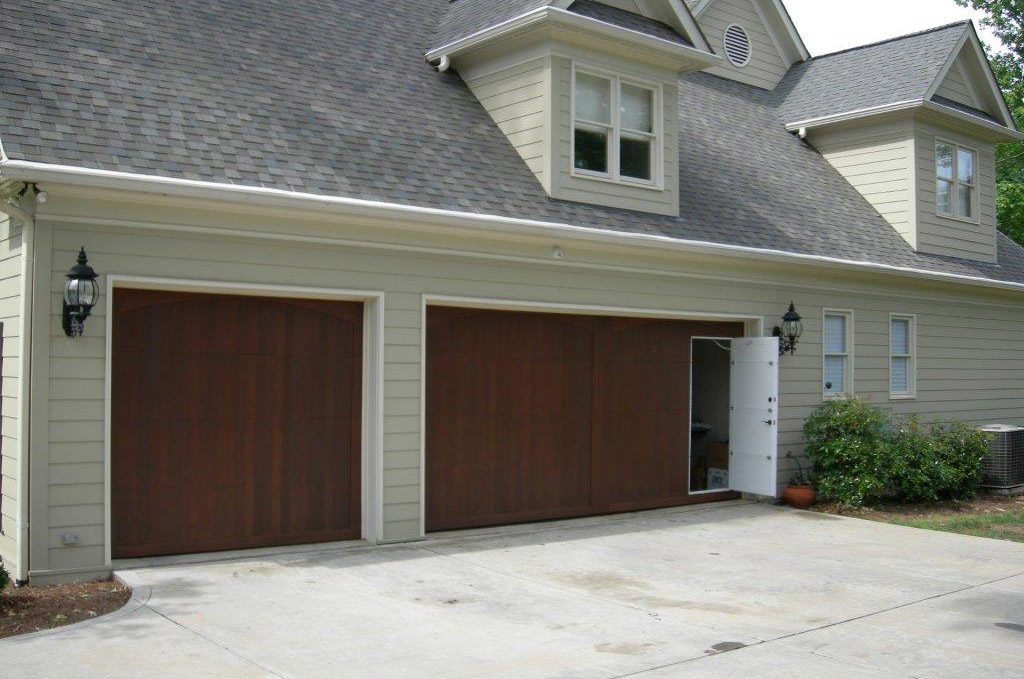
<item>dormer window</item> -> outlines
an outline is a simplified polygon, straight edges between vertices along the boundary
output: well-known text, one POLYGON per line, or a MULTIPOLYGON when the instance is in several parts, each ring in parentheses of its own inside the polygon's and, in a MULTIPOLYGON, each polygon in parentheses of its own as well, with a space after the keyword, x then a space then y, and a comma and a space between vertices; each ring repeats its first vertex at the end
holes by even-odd
POLYGON ((977 151, 944 141, 937 141, 936 146, 936 208, 939 216, 972 221, 978 221, 977 183, 977 151))
POLYGON ((658 129, 661 117, 654 114, 659 110, 660 89, 614 75, 606 75, 574 68, 572 157, 574 175, 625 183, 653 186, 661 182, 658 173, 658 129))

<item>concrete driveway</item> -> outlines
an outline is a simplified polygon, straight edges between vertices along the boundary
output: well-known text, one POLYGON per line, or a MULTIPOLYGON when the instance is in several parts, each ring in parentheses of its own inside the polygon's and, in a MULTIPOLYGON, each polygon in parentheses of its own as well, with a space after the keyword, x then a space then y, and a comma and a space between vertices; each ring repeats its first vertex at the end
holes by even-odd
POLYGON ((378 548, 361 547, 132 570, 123 575, 136 586, 136 599, 120 613, 81 626, 0 642, 0 674, 4 677, 331 677, 558 678, 781 677, 877 678, 908 677, 1024 677, 1024 545, 915 530, 744 502, 694 509, 664 511, 437 537, 427 542, 378 548))

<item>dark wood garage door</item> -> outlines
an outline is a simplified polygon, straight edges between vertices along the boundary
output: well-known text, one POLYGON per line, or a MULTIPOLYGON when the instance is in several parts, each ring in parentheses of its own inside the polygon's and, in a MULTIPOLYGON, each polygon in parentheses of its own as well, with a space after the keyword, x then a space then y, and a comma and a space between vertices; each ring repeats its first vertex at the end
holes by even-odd
POLYGON ((360 532, 360 465, 362 341, 362 303, 116 289, 114 294, 112 388, 112 545, 115 558, 209 551, 359 538, 360 532))
POLYGON ((688 496, 690 417, 690 341, 693 336, 736 337, 744 335, 743 324, 516 312, 435 307, 428 308, 426 407, 426 529, 441 530, 671 506, 734 497, 727 492, 688 496))

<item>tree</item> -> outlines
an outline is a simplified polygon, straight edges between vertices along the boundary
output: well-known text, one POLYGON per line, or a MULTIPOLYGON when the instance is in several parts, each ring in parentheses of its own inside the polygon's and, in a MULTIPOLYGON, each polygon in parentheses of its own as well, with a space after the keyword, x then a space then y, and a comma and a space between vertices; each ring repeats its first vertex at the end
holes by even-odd
MULTIPOLYGON (((1004 94, 1011 113, 1019 127, 1024 128, 1024 0, 955 0, 959 5, 982 11, 987 15, 982 21, 983 25, 989 27, 1001 43, 1001 49, 988 44, 986 48, 998 83, 1004 94)), ((1000 230, 1019 243, 1024 244, 1024 142, 1019 141, 999 146, 997 154, 997 211, 1000 230)))

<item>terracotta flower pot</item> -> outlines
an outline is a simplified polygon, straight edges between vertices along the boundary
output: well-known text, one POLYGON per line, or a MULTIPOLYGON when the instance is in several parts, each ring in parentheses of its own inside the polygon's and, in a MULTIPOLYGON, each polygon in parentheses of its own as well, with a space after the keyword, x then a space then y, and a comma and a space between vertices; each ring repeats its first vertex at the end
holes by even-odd
POLYGON ((786 487, 783 493, 782 498, 785 503, 797 509, 807 509, 814 503, 815 497, 815 491, 810 484, 796 486, 790 485, 786 487))

